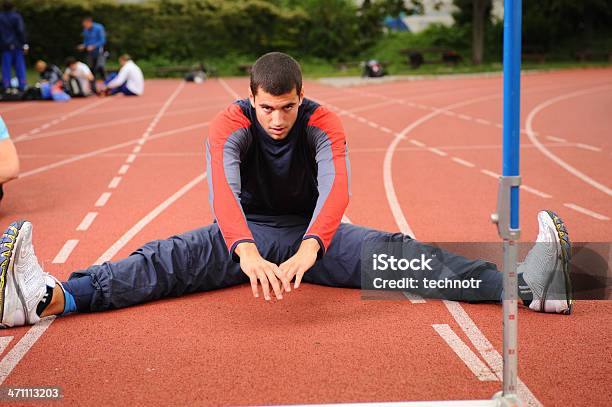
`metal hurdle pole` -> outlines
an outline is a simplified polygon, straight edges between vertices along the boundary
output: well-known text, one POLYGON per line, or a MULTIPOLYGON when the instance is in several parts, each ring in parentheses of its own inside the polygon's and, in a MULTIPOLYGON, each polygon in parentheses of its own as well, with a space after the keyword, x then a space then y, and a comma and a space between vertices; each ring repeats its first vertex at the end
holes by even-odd
POLYGON ((505 0, 504 5, 503 99, 503 171, 499 181, 497 211, 492 216, 492 220, 497 226, 499 235, 503 240, 504 257, 503 274, 503 390, 497 396, 503 405, 510 406, 521 405, 517 392, 517 376, 518 362, 517 347, 518 343, 517 298, 517 273, 518 241, 520 236, 519 215, 519 188, 521 181, 519 173, 520 139, 520 89, 522 0, 505 0))

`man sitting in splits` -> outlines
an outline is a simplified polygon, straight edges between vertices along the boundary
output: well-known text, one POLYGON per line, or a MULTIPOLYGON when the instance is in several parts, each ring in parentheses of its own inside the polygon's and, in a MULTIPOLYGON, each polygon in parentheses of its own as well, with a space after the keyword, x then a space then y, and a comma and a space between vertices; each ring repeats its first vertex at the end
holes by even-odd
MULTIPOLYGON (((260 297, 259 284, 267 301, 273 293, 279 299, 305 282, 338 287, 362 287, 362 249, 366 246, 388 247, 406 257, 418 258, 431 247, 403 234, 380 231, 340 222, 349 201, 349 165, 345 136, 339 116, 304 96, 300 66, 292 57, 281 53, 269 53, 258 59, 252 68, 249 99, 235 101, 217 116, 211 124, 206 148, 210 201, 216 221, 208 226, 165 239, 148 243, 123 260, 108 262, 72 273, 67 282, 60 282, 41 269, 32 247, 32 224, 19 220, 8 227, 1 240, 1 325, 7 327, 36 323, 44 316, 113 309, 192 292, 212 290, 250 282, 254 297, 260 297)), ((549 210, 538 213, 539 231, 537 242, 518 269, 520 294, 524 304, 537 311, 568 314, 571 310, 571 290, 566 283, 570 244, 563 221, 549 210), (564 296, 551 297, 553 291, 564 296)), ((458 281, 477 279, 481 281, 479 288, 447 290, 443 297, 451 300, 470 301, 500 301, 502 297, 502 275, 493 264, 482 260, 471 260, 439 249, 441 262, 426 276, 431 279, 442 278, 458 281)), ((422 286, 414 292, 428 297, 436 294, 422 286)))

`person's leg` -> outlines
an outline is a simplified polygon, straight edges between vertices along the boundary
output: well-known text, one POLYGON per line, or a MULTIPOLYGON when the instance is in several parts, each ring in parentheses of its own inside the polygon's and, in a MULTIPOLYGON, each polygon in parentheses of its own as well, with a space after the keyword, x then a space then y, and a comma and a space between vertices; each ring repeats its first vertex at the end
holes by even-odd
POLYGON ((16 75, 18 79, 19 83, 19 90, 24 91, 27 85, 26 71, 25 60, 24 55, 22 50, 14 50, 14 60, 16 75))
POLYGON ((481 260, 471 260, 434 246, 425 244, 400 233, 391 233, 343 223, 336 233, 325 255, 303 276, 303 281, 316 284, 339 287, 357 288, 362 287, 362 270, 371 269, 370 264, 362 265, 362 258, 370 261, 375 251, 400 258, 411 259, 419 259, 422 254, 435 259, 431 262, 432 270, 413 270, 402 272, 402 276, 409 275, 420 282, 419 287, 410 291, 425 297, 474 302, 483 301, 496 301, 502 298, 502 273, 498 272, 494 264, 481 260), (479 288, 460 288, 440 290, 436 288, 426 288, 423 283, 424 278, 431 280, 480 280, 479 288))
POLYGON ((90 81, 92 92, 97 93, 97 88, 96 84, 97 74, 96 70, 97 66, 97 60, 98 52, 95 50, 87 52, 87 64, 89 67, 94 77, 92 81, 90 81))
POLYGON ((12 59, 12 55, 11 51, 2 51, 2 84, 5 90, 10 88, 11 86, 12 59))
POLYGON ((247 282, 248 278, 241 271, 238 263, 231 260, 217 224, 209 226, 163 240, 154 241, 146 244, 128 257, 117 262, 108 262, 72 273, 68 281, 62 283, 64 289, 74 297, 76 310, 80 312, 90 312, 125 307, 171 296, 178 296, 198 291, 207 291, 247 282))

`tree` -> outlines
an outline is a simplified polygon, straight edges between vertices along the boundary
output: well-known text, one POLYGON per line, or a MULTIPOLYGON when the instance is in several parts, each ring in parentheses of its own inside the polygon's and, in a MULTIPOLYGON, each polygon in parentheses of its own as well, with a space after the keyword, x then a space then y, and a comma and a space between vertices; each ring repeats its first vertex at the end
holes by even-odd
POLYGON ((472 32, 472 60, 474 64, 478 65, 483 62, 484 51, 485 33, 486 26, 490 20, 492 5, 492 0, 454 0, 454 4, 458 8, 458 12, 454 14, 455 21, 459 25, 471 24, 472 32))

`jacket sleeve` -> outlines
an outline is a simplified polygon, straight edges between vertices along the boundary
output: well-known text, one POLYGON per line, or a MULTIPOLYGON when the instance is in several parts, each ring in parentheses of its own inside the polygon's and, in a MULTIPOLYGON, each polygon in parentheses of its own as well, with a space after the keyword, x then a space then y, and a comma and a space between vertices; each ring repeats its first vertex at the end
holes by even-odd
POLYGON ((324 254, 328 247, 340 224, 343 215, 348 205, 350 193, 350 166, 348 158, 345 134, 339 116, 325 108, 320 106, 315 110, 309 121, 307 131, 310 139, 314 146, 317 169, 317 186, 319 194, 313 215, 303 239, 314 238, 318 241, 324 254))
POLYGON ((117 74, 117 76, 110 81, 107 85, 107 87, 113 89, 119 87, 124 83, 126 82, 128 75, 129 66, 126 64, 121 68, 117 74))
POLYGON ((240 202, 241 185, 240 166, 241 160, 251 143, 250 122, 237 104, 232 104, 215 118, 211 124, 208 138, 206 144, 208 181, 209 185, 209 198, 211 207, 231 256, 236 260, 234 253, 236 246, 243 242, 255 242, 247 224, 240 202))

